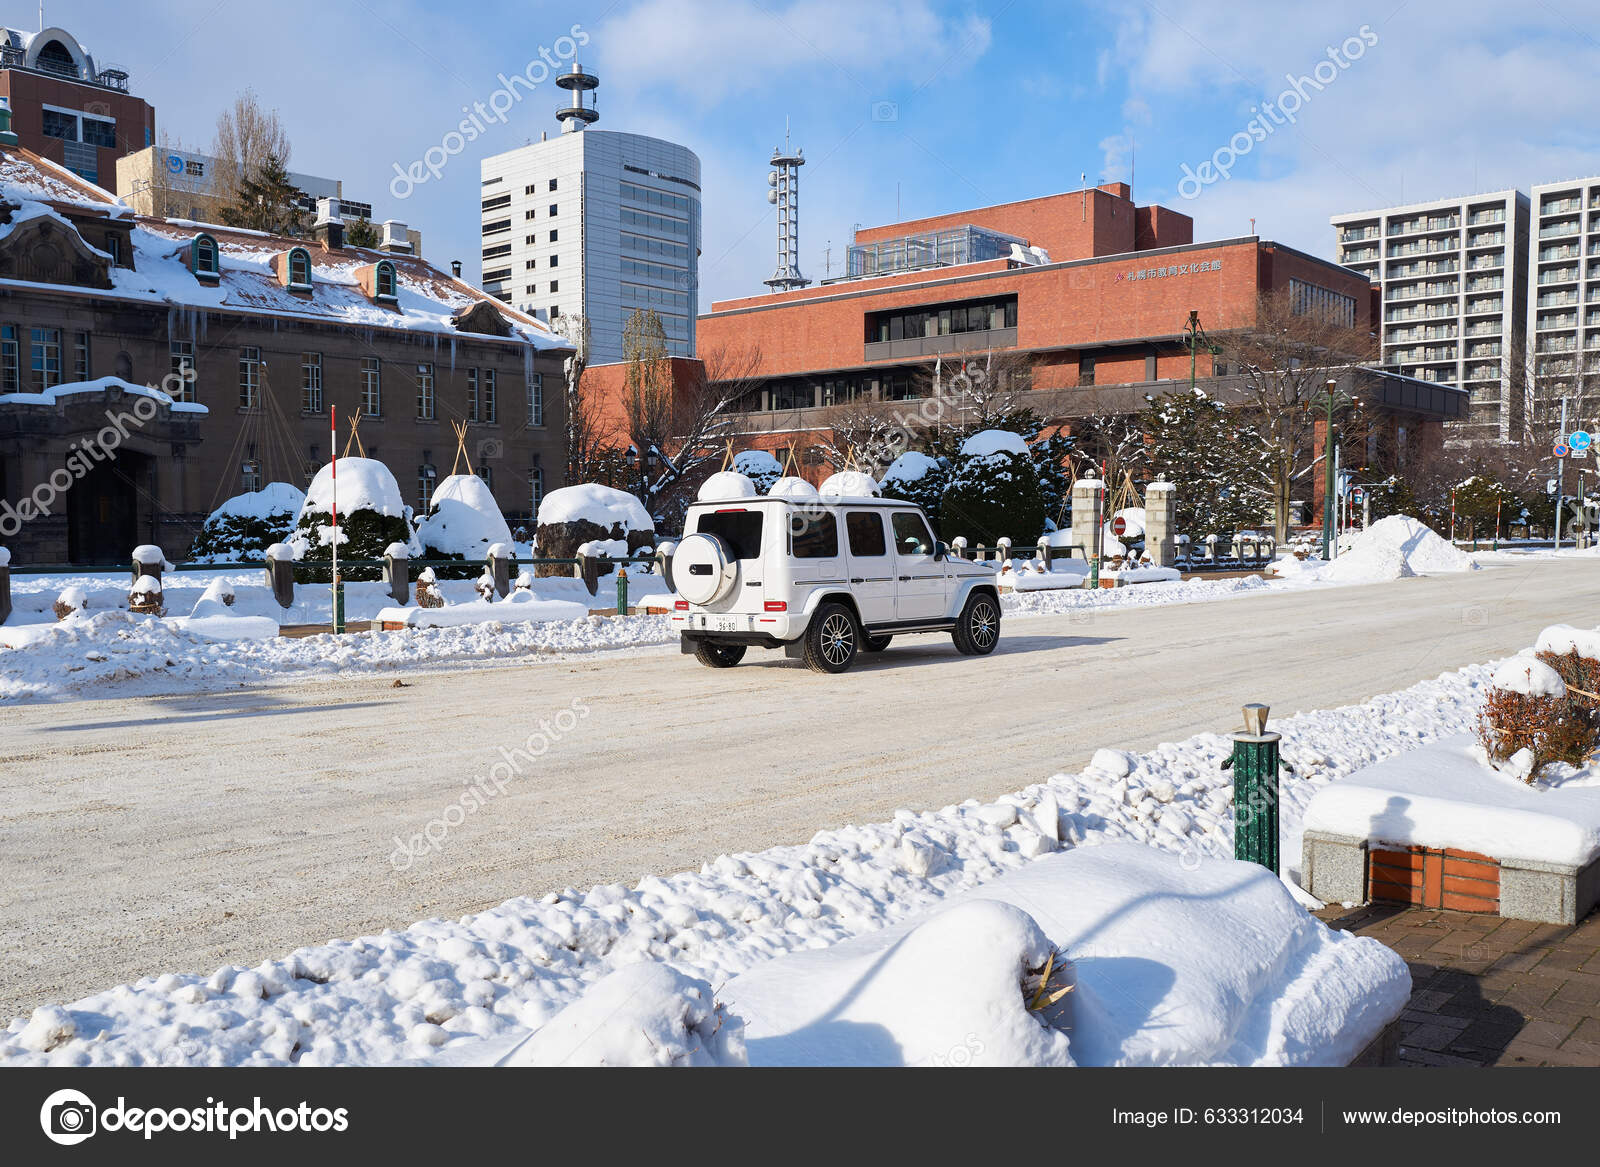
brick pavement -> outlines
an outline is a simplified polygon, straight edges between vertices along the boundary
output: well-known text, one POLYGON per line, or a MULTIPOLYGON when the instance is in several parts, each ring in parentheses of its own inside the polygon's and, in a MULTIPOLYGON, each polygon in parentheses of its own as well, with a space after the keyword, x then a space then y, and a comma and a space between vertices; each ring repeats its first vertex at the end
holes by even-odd
POLYGON ((1333 906, 1317 913, 1329 926, 1378 939, 1408 961, 1413 977, 1412 999, 1401 1017, 1400 1064, 1414 1066, 1600 1066, 1600 910, 1575 927, 1537 924, 1492 916, 1372 903, 1354 910, 1333 906))

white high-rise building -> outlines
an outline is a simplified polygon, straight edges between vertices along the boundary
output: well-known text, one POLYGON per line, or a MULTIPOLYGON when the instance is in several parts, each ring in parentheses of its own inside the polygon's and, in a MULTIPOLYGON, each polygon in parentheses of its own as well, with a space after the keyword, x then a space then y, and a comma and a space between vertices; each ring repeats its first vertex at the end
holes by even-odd
POLYGON ((552 321, 564 315, 580 314, 589 322, 589 364, 621 362, 623 325, 636 309, 654 309, 663 323, 670 355, 693 356, 701 228, 701 165, 695 153, 681 145, 647 136, 588 128, 599 115, 583 98, 599 81, 576 65, 556 83, 573 94, 572 104, 556 112, 563 128, 560 135, 482 160, 482 288, 504 302, 552 321))
MULTIPOLYGON (((1574 405, 1593 401, 1600 376, 1600 176, 1532 186, 1532 202, 1535 219, 1533 275, 1528 324, 1534 363, 1530 407, 1541 422, 1558 423, 1562 396, 1572 396, 1574 405)), ((1574 417, 1572 428, 1595 421, 1590 417, 1574 417)))
POLYGON ((1381 288, 1381 366, 1414 377, 1465 387, 1470 393, 1467 418, 1451 425, 1458 436, 1509 439, 1521 436, 1524 412, 1519 378, 1513 376, 1512 362, 1521 358, 1526 334, 1530 205, 1528 197, 1515 189, 1333 216, 1337 262, 1363 273, 1381 288))

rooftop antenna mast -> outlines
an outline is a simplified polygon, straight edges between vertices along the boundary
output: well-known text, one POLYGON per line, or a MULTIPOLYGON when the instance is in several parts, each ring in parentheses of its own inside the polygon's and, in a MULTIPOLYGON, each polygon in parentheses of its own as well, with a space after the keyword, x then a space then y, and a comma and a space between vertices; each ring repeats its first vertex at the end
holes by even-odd
POLYGON ((599 84, 598 76, 583 71, 581 64, 574 62, 570 71, 557 77, 556 82, 557 86, 572 93, 571 105, 556 110, 556 115, 562 126, 562 133, 578 132, 598 120, 599 115, 594 103, 585 103, 584 95, 597 89, 599 84))
POLYGON ((807 286, 812 282, 801 274, 799 262, 799 210, 798 181, 799 169, 805 162, 802 149, 790 150, 788 119, 783 149, 775 148, 770 161, 768 201, 777 207, 777 238, 776 267, 773 277, 763 282, 775 291, 785 291, 807 286))

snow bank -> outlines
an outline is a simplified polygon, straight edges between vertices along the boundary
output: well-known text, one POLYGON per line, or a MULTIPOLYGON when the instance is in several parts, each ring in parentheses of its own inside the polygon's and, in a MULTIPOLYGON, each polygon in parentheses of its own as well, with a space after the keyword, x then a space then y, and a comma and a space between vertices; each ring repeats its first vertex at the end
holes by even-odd
POLYGON ((1471 556, 1461 551, 1414 518, 1396 515, 1380 520, 1352 538, 1350 551, 1341 554, 1319 571, 1320 578, 1331 582, 1350 583, 1378 582, 1414 576, 1475 570, 1478 566, 1471 556))
POLYGON ((757 497, 759 493, 751 479, 741 472, 726 470, 712 474, 701 486, 697 495, 698 501, 707 502, 735 501, 757 497))
POLYGON ((1553 765, 1537 787, 1486 765, 1474 735, 1462 734, 1370 766, 1317 792, 1305 812, 1304 828, 1401 845, 1459 849, 1503 858, 1582 866, 1600 855, 1600 772, 1553 765))
POLYGON ((711 986, 660 963, 629 965, 608 975, 515 1047, 496 1064, 509 1067, 588 1066, 742 1066, 747 1064, 742 1022, 716 1006, 711 986))
POLYGON ((858 471, 840 471, 830 476, 821 484, 818 493, 824 499, 877 497, 880 492, 879 483, 869 474, 858 471))
POLYGON ((627 492, 597 484, 590 483, 560 488, 545 495, 538 508, 537 521, 542 526, 586 520, 608 529, 620 523, 626 531, 654 531, 653 521, 637 497, 627 492))
POLYGON ((991 429, 978 432, 966 439, 961 446, 960 453, 962 457, 986 457, 1001 453, 1028 455, 1029 449, 1026 442, 1019 434, 1009 431, 991 429))
POLYGON ((407 607, 391 607, 380 610, 374 619, 378 624, 395 623, 411 628, 437 628, 482 625, 492 626, 515 622, 577 621, 588 619, 587 605, 560 600, 535 600, 527 593, 520 593, 525 598, 513 601, 509 595, 505 600, 493 602, 478 600, 435 608, 407 607))
POLYGON ((954 905, 830 948, 780 957, 732 980, 720 997, 744 1019, 752 1065, 939 1064, 958 1050, 979 1065, 1342 1065, 1348 1063, 1406 1006, 1411 990, 1405 961, 1374 940, 1330 930, 1304 911, 1280 880, 1259 866, 1216 858, 1187 865, 1176 855, 1124 843, 1081 849, 1042 858, 961 896, 954 905), (1039 966, 1054 947, 1070 959, 1070 1040, 1023 1007, 1021 971, 1039 966))

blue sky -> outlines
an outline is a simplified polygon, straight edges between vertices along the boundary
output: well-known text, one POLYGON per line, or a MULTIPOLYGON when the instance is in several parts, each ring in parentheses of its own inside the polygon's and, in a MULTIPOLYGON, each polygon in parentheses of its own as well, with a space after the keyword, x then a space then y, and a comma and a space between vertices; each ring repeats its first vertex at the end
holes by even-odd
MULTIPOLYGON (((1309 5, 1230 0, 949 3, 932 0, 624 0, 581 5, 420 0, 141 1, 51 0, 44 16, 131 72, 134 90, 156 106, 159 127, 189 148, 205 148, 220 110, 246 85, 279 110, 295 143, 291 168, 345 179, 346 192, 424 231, 426 255, 440 264, 457 256, 477 272, 478 159, 558 129, 551 113, 564 95, 547 82, 402 201, 388 191, 395 164, 410 165, 461 121, 461 107, 491 99, 500 73, 518 71, 581 24, 583 65, 601 75, 599 126, 659 135, 693 147, 704 164, 705 208, 702 302, 758 292, 773 263, 773 219, 765 197, 766 160, 788 124, 809 161, 802 175, 802 269, 813 278, 838 270, 853 227, 1050 193, 1132 176, 1138 202, 1161 202, 1195 216, 1197 239, 1257 233, 1329 257, 1331 213, 1600 173, 1593 81, 1600 73, 1600 10, 1581 0, 1539 0, 1516 6, 1472 0, 1407 0, 1309 5), (1228 178, 1199 169, 1208 158, 1228 166, 1228 178), (1261 114, 1264 100, 1294 118, 1261 114), (1279 98, 1300 77, 1296 98, 1279 98)), ((27 6, 5 17, 31 28, 38 16, 27 6)))

